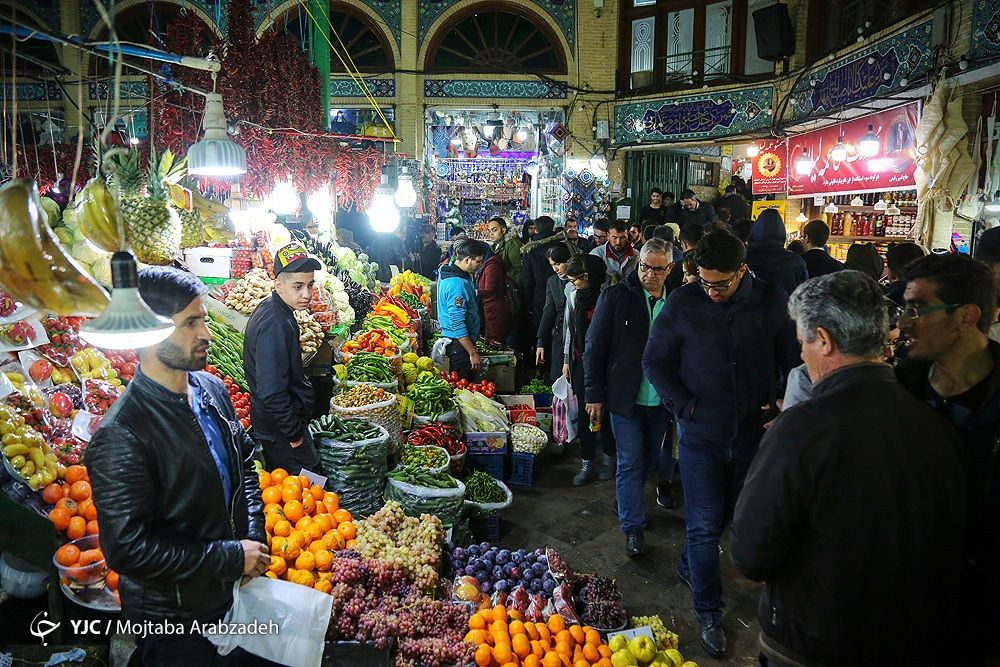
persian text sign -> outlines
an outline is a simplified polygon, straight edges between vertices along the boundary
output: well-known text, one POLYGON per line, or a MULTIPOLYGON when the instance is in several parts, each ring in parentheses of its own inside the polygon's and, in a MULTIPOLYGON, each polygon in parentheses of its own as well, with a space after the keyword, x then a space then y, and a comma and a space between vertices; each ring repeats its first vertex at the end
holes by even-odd
POLYGON ((754 195, 763 194, 783 193, 787 191, 787 147, 784 139, 776 139, 772 140, 757 140, 756 144, 759 150, 757 157, 750 160, 752 165, 752 191, 754 195))
POLYGON ((827 195, 862 192, 895 190, 915 187, 916 152, 915 135, 919 105, 915 102, 910 104, 824 128, 788 139, 788 153, 794 160, 805 152, 815 164, 809 174, 801 175, 793 168, 788 171, 788 191, 790 195, 827 195), (870 124, 878 139, 879 147, 874 155, 867 157, 861 155, 859 143, 867 132, 870 124), (830 153, 843 133, 847 156, 843 161, 833 160, 830 153))
POLYGON ((823 79, 815 85, 811 96, 814 109, 835 109, 853 102, 874 96, 887 81, 891 81, 901 63, 894 49, 884 54, 878 53, 850 62, 830 70, 823 79))

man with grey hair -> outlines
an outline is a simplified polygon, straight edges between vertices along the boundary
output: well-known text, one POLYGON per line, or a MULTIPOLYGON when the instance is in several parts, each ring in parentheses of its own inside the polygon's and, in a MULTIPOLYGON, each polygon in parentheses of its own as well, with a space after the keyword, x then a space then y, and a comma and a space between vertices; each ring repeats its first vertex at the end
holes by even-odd
POLYGON ((865 274, 848 270, 810 279, 797 288, 788 302, 814 388, 812 397, 781 414, 765 435, 737 503, 732 529, 732 561, 748 579, 767 582, 759 604, 761 665, 866 664, 905 664, 946 649, 960 586, 965 515, 965 492, 957 435, 949 423, 896 382, 892 369, 881 361, 888 334, 887 308, 880 287, 865 274))
POLYGON ((599 421, 604 410, 610 412, 610 425, 617 443, 616 493, 621 527, 626 536, 626 554, 635 557, 643 552, 646 519, 642 493, 645 482, 650 476, 670 421, 669 414, 660 397, 643 372, 642 357, 651 326, 663 307, 668 293, 665 282, 673 264, 670 242, 652 237, 641 249, 636 270, 626 275, 619 283, 604 290, 597 302, 592 322, 587 334, 584 355, 585 406, 592 422, 599 421))

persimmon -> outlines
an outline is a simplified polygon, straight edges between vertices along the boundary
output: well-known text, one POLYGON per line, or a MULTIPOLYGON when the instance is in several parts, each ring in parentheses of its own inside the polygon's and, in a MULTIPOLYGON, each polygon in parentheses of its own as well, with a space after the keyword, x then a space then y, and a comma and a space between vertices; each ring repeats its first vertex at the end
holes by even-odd
POLYGON ((469 622, 470 629, 475 630, 485 630, 487 624, 485 619, 482 613, 478 612, 471 615, 469 622))
POLYGON ((56 562, 64 566, 71 566, 77 563, 80 558, 80 550, 76 545, 70 544, 66 544, 58 548, 55 554, 56 562))
POLYGON ((64 479, 67 485, 71 485, 79 481, 85 480, 87 473, 85 467, 81 465, 72 465, 66 468, 64 479))
POLYGON ((564 617, 559 614, 552 614, 548 621, 548 628, 554 634, 566 629, 566 625, 564 617))
POLYGON ((92 498, 88 498, 78 503, 78 510, 77 514, 84 517, 87 521, 96 520, 98 518, 96 505, 94 503, 92 498))
POLYGON ((90 483, 86 481, 81 480, 72 484, 70 490, 70 498, 79 502, 90 498, 92 494, 92 491, 90 483))
POLYGON ((513 655, 511 647, 506 644, 499 644, 493 648, 493 658, 502 665, 510 661, 513 655))
POLYGON ((108 589, 114 592, 118 590, 119 584, 119 573, 112 570, 107 573, 106 578, 106 585, 108 589))
POLYGON ((522 659, 528 656, 531 652, 530 642, 525 634, 517 634, 512 637, 512 647, 515 654, 522 659))
POLYGON ((481 644, 476 650, 474 656, 475 664, 479 667, 488 667, 493 660, 493 655, 489 646, 485 644, 481 644))
POLYGON ((68 511, 62 508, 57 507, 49 512, 48 517, 55 530, 60 532, 66 530, 72 517, 71 516, 68 511))
POLYGON ((67 537, 71 540, 75 540, 84 537, 86 534, 86 528, 87 522, 83 517, 77 516, 73 516, 70 521, 66 530, 67 537))
POLYGON ((99 548, 84 550, 80 552, 79 564, 82 568, 104 560, 104 555, 99 548))
POLYGON ((42 492, 42 497, 46 504, 55 505, 63 496, 62 485, 54 482, 45 487, 42 492))
POLYGON ((569 631, 573 639, 577 644, 581 644, 585 643, 586 639, 585 633, 583 629, 578 625, 573 625, 569 626, 569 631))
POLYGON ((99 525, 97 520, 91 520, 87 522, 85 531, 86 535, 99 535, 99 525))
POLYGON ((76 501, 68 497, 63 497, 56 504, 56 508, 64 509, 69 513, 71 517, 75 517, 78 513, 78 505, 76 501))

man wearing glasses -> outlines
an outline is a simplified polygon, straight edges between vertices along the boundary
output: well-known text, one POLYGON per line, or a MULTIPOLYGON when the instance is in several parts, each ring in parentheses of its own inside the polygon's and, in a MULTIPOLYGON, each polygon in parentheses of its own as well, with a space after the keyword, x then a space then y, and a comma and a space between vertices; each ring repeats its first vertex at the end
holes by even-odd
POLYGON ((995 664, 1000 655, 997 643, 990 638, 1000 622, 996 601, 1000 593, 1000 456, 1000 343, 988 339, 987 332, 996 318, 996 286, 989 266, 962 254, 931 255, 913 261, 905 270, 904 309, 898 324, 908 352, 907 360, 897 366, 896 373, 901 383, 948 418, 963 436, 963 455, 969 499, 962 610, 959 620, 960 636, 955 643, 961 653, 958 663, 972 665, 995 664))
POLYGON ((654 467, 669 421, 668 411, 642 371, 642 354, 652 323, 663 308, 667 294, 664 282, 673 266, 671 243, 654 237, 644 244, 639 257, 638 268, 619 283, 605 290, 599 299, 587 337, 584 355, 586 409, 592 420, 600 420, 604 410, 608 411, 617 446, 616 491, 621 528, 626 536, 626 554, 635 558, 643 552, 646 520, 642 496, 643 487, 654 467))
POLYGON ((678 419, 680 468, 686 508, 686 539, 679 566, 679 576, 692 588, 702 644, 711 657, 722 658, 726 651, 726 638, 720 618, 723 605, 720 566, 719 539, 732 514, 735 503, 769 417, 760 406, 775 406, 780 379, 801 362, 794 327, 787 311, 787 296, 779 287, 753 278, 746 269, 744 243, 723 229, 706 234, 694 249, 699 281, 674 289, 653 325, 643 358, 643 368, 657 394, 678 419))

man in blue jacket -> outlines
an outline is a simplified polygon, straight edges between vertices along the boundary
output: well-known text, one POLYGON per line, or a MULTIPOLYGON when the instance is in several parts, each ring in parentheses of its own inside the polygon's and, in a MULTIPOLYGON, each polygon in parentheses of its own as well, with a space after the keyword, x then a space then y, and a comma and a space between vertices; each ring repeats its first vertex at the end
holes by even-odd
POLYGON ((472 381, 474 373, 481 369, 482 362, 475 347, 482 325, 476 291, 472 278, 484 260, 487 249, 483 243, 473 240, 462 240, 453 247, 453 262, 442 267, 440 271, 437 294, 438 316, 443 336, 452 339, 447 348, 451 371, 457 372, 461 378, 472 381))
POLYGON ((617 443, 616 493, 621 527, 626 536, 626 553, 631 558, 643 552, 646 519, 642 496, 643 486, 653 469, 669 423, 669 415, 660 397, 642 372, 642 354, 652 324, 663 308, 667 294, 665 281, 673 265, 671 243, 655 237, 643 243, 636 271, 631 272, 619 283, 606 289, 599 298, 587 337, 584 355, 586 409, 592 420, 598 420, 605 409, 610 413, 611 427, 617 443))
POLYGON ((746 262, 755 277, 774 283, 790 295, 796 287, 810 277, 805 263, 801 256, 785 249, 786 231, 780 212, 772 209, 764 210, 750 228, 746 262))
POLYGON ((698 282, 684 285, 672 292, 652 327, 643 358, 643 367, 658 396, 672 409, 682 433, 679 444, 681 478, 685 494, 687 536, 679 567, 679 576, 691 586, 704 649, 717 659, 726 653, 726 639, 720 616, 723 605, 718 541, 730 519, 744 479, 770 415, 763 411, 776 409, 780 379, 801 362, 794 326, 787 311, 787 296, 778 286, 754 279, 747 272, 744 243, 725 230, 716 230, 705 235, 694 249, 699 275, 698 282))

